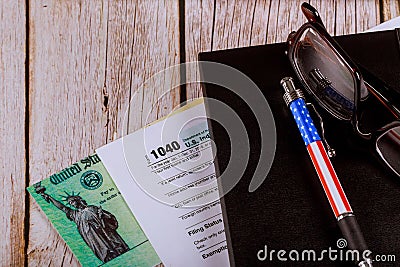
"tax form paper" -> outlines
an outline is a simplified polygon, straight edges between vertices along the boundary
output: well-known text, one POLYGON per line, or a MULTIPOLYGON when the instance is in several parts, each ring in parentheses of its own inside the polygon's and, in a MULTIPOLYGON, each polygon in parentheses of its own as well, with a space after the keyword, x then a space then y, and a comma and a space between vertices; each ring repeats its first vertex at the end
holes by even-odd
POLYGON ((165 266, 229 266, 229 261, 225 233, 215 172, 212 144, 208 130, 204 105, 202 99, 192 102, 168 116, 140 130, 98 149, 97 152, 139 223, 165 266))

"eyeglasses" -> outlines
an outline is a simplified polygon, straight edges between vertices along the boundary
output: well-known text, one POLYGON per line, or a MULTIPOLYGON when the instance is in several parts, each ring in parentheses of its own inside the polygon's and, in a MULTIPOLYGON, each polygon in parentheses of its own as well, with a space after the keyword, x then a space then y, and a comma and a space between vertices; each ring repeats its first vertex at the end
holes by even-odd
POLYGON ((287 41, 288 47, 287 54, 291 64, 298 78, 306 90, 322 108, 338 119, 351 122, 356 134, 370 143, 378 156, 386 166, 393 171, 395 175, 400 176, 400 110, 395 104, 400 98, 395 92, 361 66, 355 64, 334 39, 328 34, 316 9, 307 3, 303 3, 301 8, 308 21, 296 32, 290 34, 287 41))

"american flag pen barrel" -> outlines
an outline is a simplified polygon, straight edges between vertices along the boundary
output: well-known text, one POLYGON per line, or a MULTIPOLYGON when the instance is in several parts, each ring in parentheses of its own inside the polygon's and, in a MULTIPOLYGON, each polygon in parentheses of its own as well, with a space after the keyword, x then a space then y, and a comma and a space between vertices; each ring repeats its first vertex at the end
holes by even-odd
POLYGON ((348 249, 358 251, 360 256, 357 262, 358 266, 372 266, 372 260, 368 257, 363 258, 364 252, 368 250, 365 240, 346 196, 333 167, 316 128, 306 106, 304 96, 301 90, 295 88, 293 78, 286 77, 281 80, 281 85, 285 91, 283 98, 290 109, 296 122, 298 128, 314 166, 333 212, 338 222, 339 227, 348 245, 348 249))

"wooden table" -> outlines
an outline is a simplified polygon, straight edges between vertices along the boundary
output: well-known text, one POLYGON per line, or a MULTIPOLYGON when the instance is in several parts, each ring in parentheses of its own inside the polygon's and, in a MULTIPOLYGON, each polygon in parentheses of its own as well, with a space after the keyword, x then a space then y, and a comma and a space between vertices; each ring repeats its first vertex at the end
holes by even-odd
MULTIPOLYGON (((0 0, 0 137, 0 197, 2 207, 0 229, 0 266, 75 266, 79 264, 35 203, 26 193, 25 188, 93 152, 97 148, 121 136, 125 113, 131 96, 135 96, 133 107, 135 112, 128 122, 131 130, 142 127, 146 116, 150 113, 150 122, 167 114, 182 101, 202 96, 198 85, 190 85, 172 90, 158 101, 161 93, 160 88, 150 88, 135 94, 141 84, 153 74, 175 64, 196 60, 198 52, 284 41, 289 33, 306 21, 299 8, 302 1, 244 0, 143 0, 137 1, 105 0, 0 0)), ((330 33, 336 35, 361 32, 400 14, 399 1, 381 0, 310 0, 312 4, 318 9, 330 33)))

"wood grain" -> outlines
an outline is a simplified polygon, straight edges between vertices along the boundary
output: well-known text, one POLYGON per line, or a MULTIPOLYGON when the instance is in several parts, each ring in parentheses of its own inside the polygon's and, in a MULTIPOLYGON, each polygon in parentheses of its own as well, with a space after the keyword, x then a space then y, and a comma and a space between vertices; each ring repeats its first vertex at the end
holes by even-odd
POLYGON ((0 149, 0 196, 2 208, 0 223, 0 266, 23 266, 24 262, 24 255, 25 239, 24 235, 25 197, 26 172, 25 153, 25 109, 26 105, 25 92, 25 66, 26 32, 25 1, 6 0, 0 2, 0 95, 0 149))
POLYGON ((357 33, 365 31, 379 24, 381 19, 379 0, 371 1, 373 0, 358 0, 360 1, 356 1, 356 31, 357 33))
POLYGON ((379 0, 360 0, 356 1, 342 0, 329 1, 319 0, 311 0, 310 2, 320 13, 320 15, 328 31, 332 35, 341 35, 362 32, 380 23, 380 17, 379 0))
POLYGON ((398 0, 382 0, 382 10, 381 10, 383 18, 383 21, 386 21, 391 19, 400 15, 400 1, 398 0))
POLYGON ((279 2, 279 6, 275 4, 271 5, 270 18, 268 22, 267 43, 285 42, 290 32, 297 30, 302 24, 306 22, 305 18, 301 11, 300 7, 302 2, 305 2, 301 0, 295 0, 291 1, 284 1, 279 2))
POLYGON ((108 42, 107 49, 107 72, 105 86, 105 90, 109 97, 107 109, 107 115, 109 119, 107 130, 107 142, 119 137, 123 134, 134 131, 155 120, 168 114, 175 107, 179 105, 179 88, 173 88, 169 91, 170 85, 180 80, 178 75, 171 81, 165 80, 165 75, 161 75, 156 84, 152 84, 142 87, 143 83, 155 74, 180 62, 179 51, 179 2, 175 0, 141 0, 139 1, 115 1, 109 8, 108 42), (131 98, 131 105, 128 104, 131 98))
MULTIPOLYGON (((103 112, 103 88, 105 80, 105 67, 107 32, 107 18, 108 10, 107 1, 41 1, 30 1, 30 38, 29 43, 30 71, 29 94, 30 101, 29 156, 29 170, 30 184, 43 179, 91 153, 98 147, 104 144, 106 133, 106 118, 103 112)), ((36 202, 31 199, 28 259, 28 266, 80 266, 77 261, 45 216, 38 208, 36 202)))
MULTIPOLYGON (((186 62, 193 62, 197 61, 198 53, 202 51, 209 51, 213 50, 213 36, 214 14, 214 0, 187 0, 185 3, 185 48, 186 62)), ((199 83, 188 83, 186 86, 188 101, 202 96, 199 83)), ((197 70, 187 69, 186 76, 188 82, 194 81, 198 81, 200 76, 197 70)))
MULTIPOLYGON (((209 1, 202 0, 200 5, 197 1, 186 1, 185 16, 186 60, 191 61, 195 60, 199 52, 269 43, 284 42, 290 32, 298 29, 306 20, 299 7, 304 0, 280 1, 267 0, 233 1, 216 0, 214 5, 209 1), (213 24, 209 25, 212 17, 213 24), (205 19, 207 23, 202 23, 205 19)), ((329 32, 333 35, 349 34, 363 31, 380 23, 379 0, 360 0, 356 1, 344 0, 311 0, 310 3, 317 8, 329 32)), ((192 99, 202 95, 199 85, 189 85, 187 89, 187 98, 192 99)), ((197 77, 198 73, 189 73, 188 77, 197 77)))

